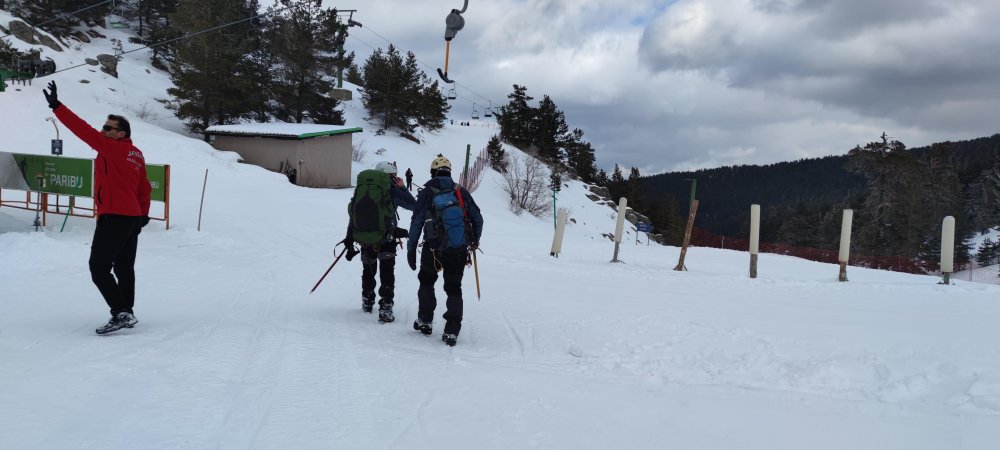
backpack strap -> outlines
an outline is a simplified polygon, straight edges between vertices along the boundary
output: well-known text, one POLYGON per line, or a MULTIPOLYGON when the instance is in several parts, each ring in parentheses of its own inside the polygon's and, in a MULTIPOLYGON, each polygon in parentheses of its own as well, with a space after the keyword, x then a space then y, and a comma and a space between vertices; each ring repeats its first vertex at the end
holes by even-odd
POLYGON ((454 191, 459 205, 462 210, 465 228, 466 238, 467 242, 471 240, 472 230, 471 219, 468 211, 465 205, 462 197, 462 193, 460 189, 460 185, 456 184, 454 186, 454 191))

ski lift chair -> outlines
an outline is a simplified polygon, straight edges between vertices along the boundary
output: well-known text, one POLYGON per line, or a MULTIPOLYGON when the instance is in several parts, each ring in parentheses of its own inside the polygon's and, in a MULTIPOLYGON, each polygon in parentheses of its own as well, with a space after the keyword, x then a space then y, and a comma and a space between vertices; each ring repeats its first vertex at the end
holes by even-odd
POLYGON ((447 99, 449 100, 453 100, 457 98, 457 92, 455 88, 455 83, 453 82, 448 90, 446 94, 447 99))
POLYGON ((126 14, 126 6, 117 2, 112 2, 112 7, 108 19, 109 27, 116 29, 128 28, 129 25, 125 18, 126 14))
POLYGON ((489 107, 486 108, 484 114, 485 117, 492 117, 493 113, 492 106, 492 102, 490 99, 489 103, 489 107))
POLYGON ((473 109, 471 118, 474 119, 479 119, 480 117, 478 112, 477 105, 475 102, 473 105, 473 109))

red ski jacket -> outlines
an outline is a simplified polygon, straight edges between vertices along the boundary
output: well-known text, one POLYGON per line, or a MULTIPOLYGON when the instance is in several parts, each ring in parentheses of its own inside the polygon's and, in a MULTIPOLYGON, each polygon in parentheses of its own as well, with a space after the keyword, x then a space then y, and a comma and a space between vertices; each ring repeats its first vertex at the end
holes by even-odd
POLYGON ((141 151, 133 145, 131 139, 127 138, 119 140, 108 138, 81 119, 64 105, 60 105, 54 111, 57 118, 74 134, 98 153, 94 167, 94 201, 97 214, 114 214, 128 216, 148 216, 150 205, 150 197, 151 187, 148 179, 143 155, 141 151))

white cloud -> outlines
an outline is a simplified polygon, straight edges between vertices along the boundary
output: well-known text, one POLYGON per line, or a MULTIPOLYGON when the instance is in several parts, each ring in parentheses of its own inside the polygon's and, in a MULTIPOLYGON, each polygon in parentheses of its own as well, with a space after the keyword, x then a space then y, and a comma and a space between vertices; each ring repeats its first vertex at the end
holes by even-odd
MULTIPOLYGON (((658 170, 769 162, 842 153, 886 131, 912 147, 946 139, 967 139, 996 133, 995 113, 1000 105, 1000 30, 1000 1, 879 0, 712 0, 642 1, 470 0, 465 27, 452 44, 449 75, 461 84, 453 112, 455 118, 467 118, 473 103, 502 105, 515 84, 523 85, 536 100, 548 94, 565 113, 571 128, 581 128, 598 151, 598 164, 605 168, 618 164, 658 170)), ((384 48, 387 44, 372 31, 415 53, 430 76, 444 62, 444 19, 451 8, 461 8, 461 0, 426 2, 386 1, 337 4, 340 8, 360 10, 355 17, 367 27, 352 30, 354 37, 384 48)), ((362 63, 368 48, 352 39, 347 42, 362 63)))

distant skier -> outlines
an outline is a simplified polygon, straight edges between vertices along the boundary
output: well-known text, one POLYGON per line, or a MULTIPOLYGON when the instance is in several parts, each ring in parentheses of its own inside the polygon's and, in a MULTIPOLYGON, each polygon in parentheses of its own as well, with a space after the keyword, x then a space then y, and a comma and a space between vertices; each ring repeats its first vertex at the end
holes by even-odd
POLYGON ((89 265, 92 279, 110 308, 111 317, 107 324, 95 330, 96 334, 104 334, 124 328, 132 328, 137 322, 133 310, 135 294, 135 276, 134 267, 137 251, 137 240, 142 228, 149 222, 150 195, 151 189, 142 152, 134 146, 130 138, 130 124, 125 118, 117 115, 109 115, 101 131, 94 129, 58 101, 56 82, 48 83, 48 91, 43 90, 43 94, 56 117, 74 134, 97 152, 94 168, 94 201, 97 218, 90 254, 89 265))
POLYGON ((408 168, 405 174, 406 180, 407 189, 408 191, 412 191, 412 184, 413 174, 410 168, 408 168))
POLYGON ((407 190, 403 189, 403 181, 396 176, 397 170, 395 164, 388 162, 379 162, 374 170, 366 170, 359 173, 353 197, 349 206, 349 221, 346 238, 342 241, 346 247, 346 257, 349 262, 360 252, 363 267, 362 276, 362 310, 367 313, 372 313, 375 297, 376 275, 381 265, 379 295, 379 323, 390 323, 394 321, 393 307, 394 303, 394 269, 397 239, 408 236, 406 230, 397 227, 397 218, 396 208, 400 207, 412 211, 416 200, 407 190), (360 244, 360 251, 354 248, 355 243, 360 244))
POLYGON ((434 311, 436 307, 435 286, 439 271, 443 269, 444 289, 447 296, 446 302, 445 323, 442 339, 448 346, 455 346, 461 327, 463 314, 462 283, 463 273, 471 251, 478 249, 483 225, 483 218, 470 193, 455 183, 451 177, 451 162, 439 154, 431 163, 431 178, 420 192, 412 215, 407 246, 407 260, 411 270, 417 270, 416 248, 422 232, 424 239, 418 274, 419 285, 418 294, 419 305, 417 318, 413 325, 414 329, 426 335, 431 334, 434 311))

